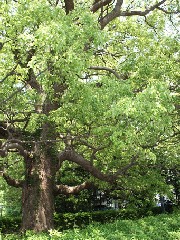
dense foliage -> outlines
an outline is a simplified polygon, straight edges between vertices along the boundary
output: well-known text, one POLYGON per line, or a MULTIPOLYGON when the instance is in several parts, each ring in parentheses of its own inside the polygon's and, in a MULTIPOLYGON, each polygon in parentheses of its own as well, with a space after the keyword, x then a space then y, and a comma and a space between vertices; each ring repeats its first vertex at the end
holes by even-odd
POLYGON ((179 239, 180 235, 179 228, 180 230, 180 221, 179 214, 172 215, 161 215, 154 217, 151 216, 137 220, 116 220, 115 222, 101 225, 97 223, 92 224, 87 227, 83 229, 75 228, 72 230, 68 230, 61 232, 49 230, 49 234, 35 234, 32 232, 27 232, 25 236, 15 234, 11 234, 3 235, 3 239, 8 240, 21 240, 19 239, 26 240, 42 240, 53 239, 51 240, 59 239, 66 240, 64 239, 71 240, 82 240, 86 239, 88 240, 92 239, 101 240, 110 239, 108 240, 117 239, 127 240, 134 239, 140 239, 138 240, 144 239, 149 240, 153 239, 160 240, 164 240, 168 239, 172 240, 179 239))
MULTIPOLYGON (((90 224, 90 223, 95 222, 104 223, 111 222, 117 219, 135 219, 146 216, 160 213, 160 208, 156 209, 154 208, 146 212, 144 209, 138 210, 140 209, 135 209, 109 210, 99 211, 89 212, 69 213, 61 214, 57 214, 57 213, 54 215, 55 229, 60 231, 68 229, 71 229, 75 227, 83 227, 90 224)), ((21 223, 21 217, 2 217, 0 220, 0 231, 3 233, 9 233, 18 232, 20 231, 21 223)))
MULTIPOLYGON (((167 177, 164 173, 178 164, 179 151, 178 138, 178 115, 179 41, 177 32, 179 7, 178 2, 165 0, 159 1, 87 1, 8 0, 0 2, 0 105, 0 145, 1 171, 4 181, 11 186, 22 189, 22 230, 33 229, 37 231, 47 230, 53 228, 54 198, 59 194, 69 196, 94 186, 107 189, 111 186, 122 199, 130 202, 138 195, 139 203, 134 205, 143 205, 138 193, 148 192, 147 201, 155 196, 157 192, 170 194, 173 187, 166 184, 167 177), (77 164, 88 173, 78 177, 77 164), (67 169, 71 169, 70 174, 64 174, 67 169)), ((7 187, 3 181, 2 189, 7 187)))

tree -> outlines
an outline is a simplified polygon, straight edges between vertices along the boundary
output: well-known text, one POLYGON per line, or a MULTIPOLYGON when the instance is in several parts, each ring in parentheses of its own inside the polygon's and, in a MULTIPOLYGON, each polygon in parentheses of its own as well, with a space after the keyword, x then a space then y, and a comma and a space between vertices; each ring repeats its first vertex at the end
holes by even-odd
MULTIPOLYGON (((136 1, 127 2, 121 1, 87 1, 75 1, 26 0, 16 1, 1 1, 1 21, 0 28, 1 34, 0 55, 1 75, 0 104, 0 130, 1 146, 0 153, 2 164, 3 177, 8 184, 14 187, 22 189, 22 231, 29 229, 37 231, 47 230, 53 228, 54 197, 58 194, 75 194, 98 183, 96 179, 122 188, 128 183, 128 179, 138 182, 138 177, 144 168, 148 167, 147 177, 157 173, 153 167, 157 159, 153 149, 159 147, 164 140, 178 134, 177 130, 173 128, 173 122, 176 111, 169 87, 174 79, 173 87, 177 79, 176 72, 178 61, 178 40, 175 34, 171 36, 163 33, 167 25, 166 15, 172 20, 174 14, 178 13, 178 3, 174 1, 151 1, 140 3, 136 1), (91 177, 85 178, 83 183, 75 186, 69 186, 62 184, 57 184, 56 179, 65 164, 72 167, 77 164, 90 173, 91 177), (13 166, 17 172, 18 178, 14 178, 10 173, 9 166, 13 166)), ((177 18, 172 22, 176 24, 177 18)))

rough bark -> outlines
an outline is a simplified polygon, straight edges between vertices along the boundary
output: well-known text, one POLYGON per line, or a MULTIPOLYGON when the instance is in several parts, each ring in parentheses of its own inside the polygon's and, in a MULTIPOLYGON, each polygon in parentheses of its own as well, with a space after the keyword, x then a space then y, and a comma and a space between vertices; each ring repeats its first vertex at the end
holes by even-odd
MULTIPOLYGON (((51 147, 46 144, 46 146, 43 146, 43 152, 38 145, 36 151, 36 152, 41 154, 34 154, 37 156, 34 158, 26 160, 26 178, 23 186, 22 203, 23 208, 22 211, 22 230, 24 231, 30 229, 37 231, 42 231, 50 229, 53 229, 53 223, 54 201, 54 196, 58 194, 63 194, 67 195, 72 194, 76 194, 85 189, 87 189, 93 186, 93 184, 89 182, 85 182, 77 186, 59 185, 55 186, 54 181, 54 177, 57 170, 57 164, 56 159, 53 159, 51 153, 51 147)), ((113 175, 107 175, 103 173, 92 165, 89 161, 85 160, 83 157, 72 150, 66 150, 59 155, 59 166, 61 166, 62 162, 66 160, 76 163, 81 166, 87 171, 97 178, 104 181, 111 183, 115 181, 117 176, 113 175)))
MULTIPOLYGON (((94 185, 90 182, 85 182, 77 186, 55 185, 55 175, 66 159, 77 164, 90 173, 98 179, 114 184, 119 175, 124 175, 127 170, 136 164, 136 157, 133 158, 130 164, 120 169, 115 173, 105 174, 82 156, 76 152, 69 146, 60 154, 56 156, 56 149, 54 149, 53 142, 45 141, 48 139, 56 138, 53 124, 48 122, 49 123, 44 123, 40 137, 43 140, 36 143, 33 150, 33 155, 29 154, 17 140, 7 141, 4 145, 5 150, 16 149, 21 156, 23 156, 25 165, 25 180, 23 181, 14 180, 10 176, 3 174, 4 178, 9 185, 16 187, 22 187, 22 231, 30 230, 39 231, 45 231, 53 228, 54 226, 53 222, 54 204, 54 196, 58 194, 63 194, 67 195, 72 194, 76 194, 84 189, 88 189, 94 185)), ((48 109, 46 109, 47 113, 48 109)))
POLYGON ((56 195, 59 194, 69 195, 72 194, 74 195, 79 193, 81 191, 85 189, 89 189, 95 186, 94 185, 94 184, 90 182, 85 182, 81 184, 76 186, 71 186, 60 184, 62 185, 56 185, 54 191, 56 195))
MULTIPOLYGON (((26 159, 25 164, 26 176, 22 191, 22 231, 29 229, 37 231, 45 231, 54 227, 53 221, 54 205, 54 181, 56 169, 55 170, 56 163, 56 159, 54 154, 53 156, 53 148, 52 143, 45 143, 44 144, 40 143, 35 145, 34 153, 34 157, 31 159, 26 159)), ((49 123, 43 124, 41 137, 43 141, 44 140, 52 136, 53 132, 53 126, 49 123)))
POLYGON ((74 9, 74 1, 72 0, 64 0, 65 4, 65 8, 66 14, 67 14, 74 9))
POLYGON ((22 231, 30 229, 37 231, 45 231, 49 229, 53 229, 54 225, 53 224, 54 200, 53 187, 54 181, 54 173, 51 158, 45 154, 41 153, 39 159, 35 159, 28 162, 27 159, 26 166, 26 178, 22 190, 22 231))

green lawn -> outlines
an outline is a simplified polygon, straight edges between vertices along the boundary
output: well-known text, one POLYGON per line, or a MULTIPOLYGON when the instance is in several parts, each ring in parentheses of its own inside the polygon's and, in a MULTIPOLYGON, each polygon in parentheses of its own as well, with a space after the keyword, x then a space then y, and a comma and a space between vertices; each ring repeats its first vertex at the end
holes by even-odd
POLYGON ((34 234, 31 232, 27 232, 26 236, 14 235, 10 235, 2 236, 2 240, 21 240, 19 239, 28 240, 50 240, 50 239, 54 240, 58 239, 65 240, 119 240, 140 240, 138 239, 145 240, 169 240, 174 239, 180 240, 180 215, 176 214, 168 214, 156 216, 152 216, 137 220, 118 220, 112 223, 106 224, 100 224, 94 223, 83 229, 74 228, 73 230, 67 230, 62 232, 54 231, 50 231, 49 234, 34 234))

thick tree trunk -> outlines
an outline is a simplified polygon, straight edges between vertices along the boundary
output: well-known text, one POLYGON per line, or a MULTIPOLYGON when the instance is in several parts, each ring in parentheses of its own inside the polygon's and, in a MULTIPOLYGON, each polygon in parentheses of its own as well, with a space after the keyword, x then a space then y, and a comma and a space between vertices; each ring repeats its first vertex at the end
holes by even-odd
POLYGON ((36 144, 34 150, 34 154, 33 158, 27 158, 25 161, 26 176, 22 192, 22 231, 29 230, 31 229, 37 231, 45 231, 53 228, 54 198, 54 182, 57 164, 56 160, 57 161, 53 144, 46 141, 48 139, 55 139, 53 124, 45 123, 42 127, 41 137, 39 138, 43 140, 36 144))
POLYGON ((26 167, 27 171, 26 175, 26 179, 23 186, 22 195, 22 231, 29 230, 41 231, 45 231, 53 228, 53 223, 54 201, 53 189, 54 185, 54 174, 51 157, 46 156, 46 154, 41 154, 39 160, 35 159, 28 162, 27 159, 26 167))

